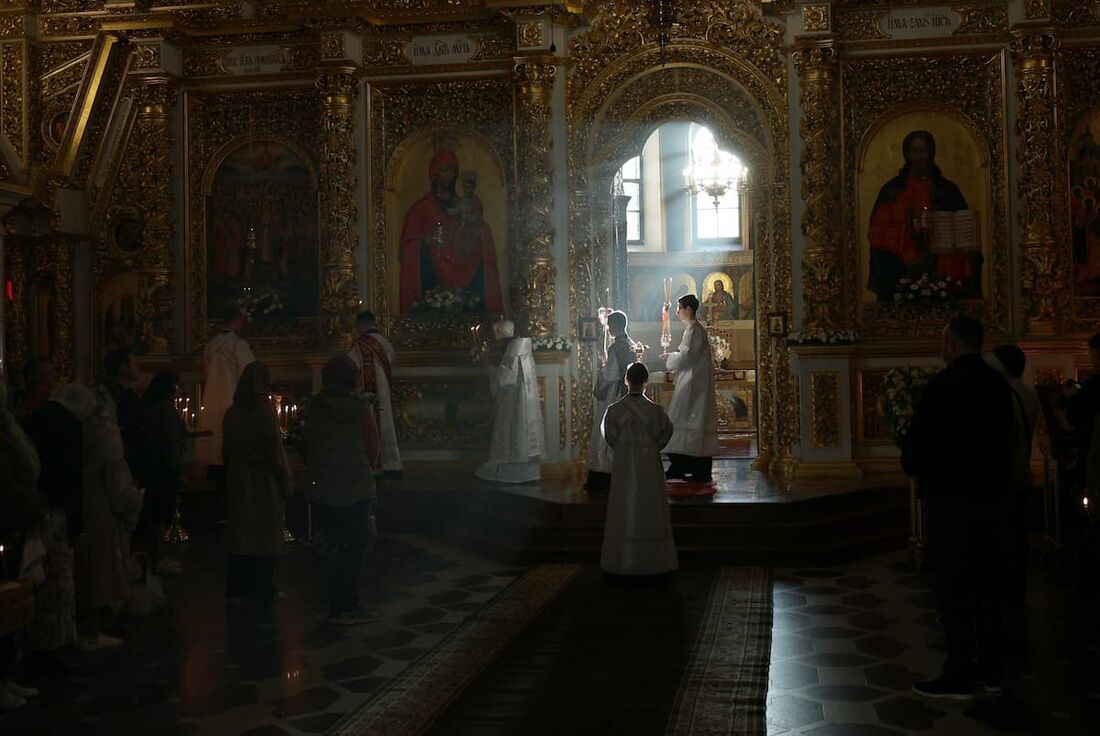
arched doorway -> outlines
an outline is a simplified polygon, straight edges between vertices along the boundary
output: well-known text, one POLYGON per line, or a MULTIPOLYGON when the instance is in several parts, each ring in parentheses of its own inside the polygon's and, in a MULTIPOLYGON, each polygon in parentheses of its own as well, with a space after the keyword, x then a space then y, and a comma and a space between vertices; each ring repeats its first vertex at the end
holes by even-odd
MULTIPOLYGON (((745 187, 748 171, 739 152, 722 149, 711 128, 697 122, 671 121, 657 126, 647 137, 639 150, 621 163, 614 176, 611 193, 611 226, 610 305, 628 314, 632 338, 648 347, 642 358, 653 371, 662 368, 658 355, 667 351, 663 343, 661 317, 666 279, 670 283, 672 300, 694 293, 701 302, 698 318, 707 326, 715 359, 718 431, 723 457, 756 457, 757 422, 755 289, 750 202, 745 187)), ((654 398, 665 404, 671 397, 671 384, 653 383, 654 398)), ((678 344, 682 326, 672 324, 672 350, 678 344)))
MULTIPOLYGON (((588 75, 571 79, 569 95, 569 148, 571 185, 569 274, 571 319, 594 311, 613 284, 613 187, 619 168, 642 148, 653 131, 667 123, 693 123, 707 127, 721 150, 737 152, 748 172, 742 188, 753 246, 754 314, 756 340, 759 455, 753 466, 790 472, 794 464, 792 450, 798 434, 798 398, 785 341, 760 328, 768 314, 791 316, 792 282, 786 78, 772 61, 780 55, 778 37, 766 33, 747 36, 737 43, 721 45, 706 40, 674 42, 662 50, 653 43, 626 50, 613 62, 594 63, 607 49, 594 43, 580 47, 578 67, 588 75), (736 49, 745 43, 757 45, 751 60, 736 49), (761 63, 772 73, 762 73, 761 63)), ((596 350, 581 345, 578 350, 578 386, 590 385, 596 350)), ((572 417, 576 427, 589 425, 580 395, 574 394, 572 417)), ((610 37, 612 26, 602 30, 610 37)))

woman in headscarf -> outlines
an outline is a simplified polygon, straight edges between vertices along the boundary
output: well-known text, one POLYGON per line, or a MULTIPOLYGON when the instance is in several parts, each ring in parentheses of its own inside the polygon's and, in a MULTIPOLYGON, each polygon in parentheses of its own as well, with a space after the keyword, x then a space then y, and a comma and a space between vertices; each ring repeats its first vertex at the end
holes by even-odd
POLYGON ((99 387, 95 392, 82 384, 73 383, 59 389, 55 398, 83 423, 84 435, 84 532, 77 540, 75 548, 77 626, 77 647, 87 652, 121 644, 121 639, 103 634, 102 623, 104 609, 127 599, 130 595, 129 566, 130 551, 129 536, 135 525, 142 505, 142 495, 135 485, 124 455, 123 447, 114 412, 114 404, 105 387, 99 387))
POLYGON ((244 599, 272 601, 278 596, 274 583, 275 559, 283 547, 284 505, 292 490, 293 481, 282 439, 268 396, 270 391, 269 372, 265 364, 254 362, 246 366, 236 389, 232 404, 225 414, 223 422, 223 454, 226 472, 227 572, 227 597, 232 601, 244 599))
MULTIPOLYGON (((0 568, 0 587, 19 578, 23 545, 27 536, 45 522, 45 512, 35 485, 40 469, 39 460, 33 446, 8 409, 6 384, 0 374, 0 545, 4 564, 0 568)), ((37 694, 37 690, 17 684, 13 678, 17 671, 26 630, 11 617, 8 622, 14 625, 0 629, 0 711, 10 710, 26 705, 26 698, 37 694)), ((5 591, 10 595, 15 594, 19 587, 5 591)))

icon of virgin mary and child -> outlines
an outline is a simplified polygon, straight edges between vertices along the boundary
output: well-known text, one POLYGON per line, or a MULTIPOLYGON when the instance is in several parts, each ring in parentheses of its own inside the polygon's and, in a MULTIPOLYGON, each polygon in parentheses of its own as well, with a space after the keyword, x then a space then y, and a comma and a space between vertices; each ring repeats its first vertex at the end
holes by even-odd
POLYGON ((485 222, 482 202, 476 193, 477 171, 465 171, 460 174, 459 159, 453 150, 443 149, 436 152, 430 161, 428 169, 430 189, 410 206, 405 216, 400 239, 400 309, 402 313, 412 310, 424 294, 433 290, 461 291, 468 296, 469 311, 496 313, 502 312, 501 288, 492 228, 485 222))

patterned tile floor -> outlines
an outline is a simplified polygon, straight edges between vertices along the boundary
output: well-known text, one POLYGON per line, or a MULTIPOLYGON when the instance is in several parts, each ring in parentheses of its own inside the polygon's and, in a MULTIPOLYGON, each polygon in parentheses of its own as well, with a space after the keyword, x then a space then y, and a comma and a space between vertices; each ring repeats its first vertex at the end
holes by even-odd
POLYGON ((383 540, 365 579, 365 603, 383 614, 377 621, 354 627, 332 627, 323 620, 323 596, 316 565, 300 547, 291 546, 277 574, 287 598, 271 612, 227 609, 224 602, 223 558, 215 538, 198 539, 189 545, 184 556, 186 576, 168 580, 168 593, 174 604, 169 612, 117 623, 117 632, 128 641, 120 648, 90 654, 70 652, 53 661, 35 663, 31 677, 43 690, 33 707, 0 716, 0 735, 109 734, 192 734, 270 736, 322 733, 425 652, 439 643, 450 631, 522 573, 418 536, 390 536, 383 540))
POLYGON ((911 683, 939 673, 943 657, 942 638, 930 576, 913 572, 904 553, 877 557, 827 570, 777 570, 775 575, 773 641, 768 708, 768 735, 865 736, 912 733, 976 736, 997 733, 1058 734, 1100 734, 1100 621, 1095 604, 1084 604, 1048 570, 1033 565, 1025 624, 1013 627, 1007 653, 1005 696, 966 703, 923 700, 910 692, 911 683))
MULTIPOLYGON (((293 545, 280 567, 280 582, 288 597, 270 613, 227 610, 222 599, 223 563, 216 537, 200 537, 185 550, 186 576, 169 581, 171 611, 136 620, 119 620, 117 629, 128 641, 118 649, 89 654, 70 652, 50 661, 36 661, 30 676, 44 691, 35 706, 0 716, 0 735, 103 734, 193 734, 271 736, 322 733, 362 703, 522 573, 420 536, 402 535, 385 538, 364 582, 368 603, 381 609, 380 620, 360 627, 332 628, 321 620, 323 595, 315 563, 302 548, 293 545)), ((1011 649, 1005 698, 979 700, 972 704, 928 703, 909 693, 911 682, 939 671, 943 648, 928 577, 911 572, 903 554, 891 554, 824 570, 778 570, 775 574, 775 611, 768 711, 768 734, 828 736, 914 733, 979 735, 995 733, 1100 734, 1100 610, 1075 598, 1054 573, 1036 568, 1031 583, 1026 635, 1020 635, 1011 649)))

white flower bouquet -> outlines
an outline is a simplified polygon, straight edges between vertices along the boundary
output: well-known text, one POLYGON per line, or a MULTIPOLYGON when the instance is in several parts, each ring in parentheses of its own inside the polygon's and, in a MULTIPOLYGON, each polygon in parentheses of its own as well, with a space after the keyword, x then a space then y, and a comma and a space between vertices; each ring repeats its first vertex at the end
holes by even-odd
POLYGON ((709 340, 713 363, 715 367, 719 367, 732 353, 730 346, 727 340, 720 335, 710 335, 709 340))
POLYGON ((937 303, 946 302, 953 298, 955 292, 962 287, 962 282, 958 280, 944 279, 934 279, 930 274, 926 273, 915 280, 905 277, 899 279, 893 299, 895 303, 937 303))
POLYGON ((457 314, 470 312, 480 305, 480 298, 468 291, 460 288, 453 289, 435 288, 424 293, 421 298, 414 305, 414 310, 457 314))
POLYGON ((795 345, 841 345, 855 343, 858 339, 858 333, 853 330, 838 329, 834 330, 820 329, 818 330, 806 330, 793 333, 788 337, 788 344, 795 345))
POLYGON ((905 366, 889 370, 884 377, 885 412, 893 432, 896 444, 900 447, 909 429, 910 423, 918 405, 923 391, 929 382, 940 370, 935 367, 919 367, 905 366))
POLYGON ((284 309, 284 305, 279 294, 269 289, 256 292, 246 289, 242 296, 238 298, 237 303, 238 312, 249 320, 260 319, 273 316, 280 312, 284 309))
POLYGON ((532 339, 532 347, 534 352, 567 352, 571 350, 571 343, 566 337, 540 337, 532 339))

